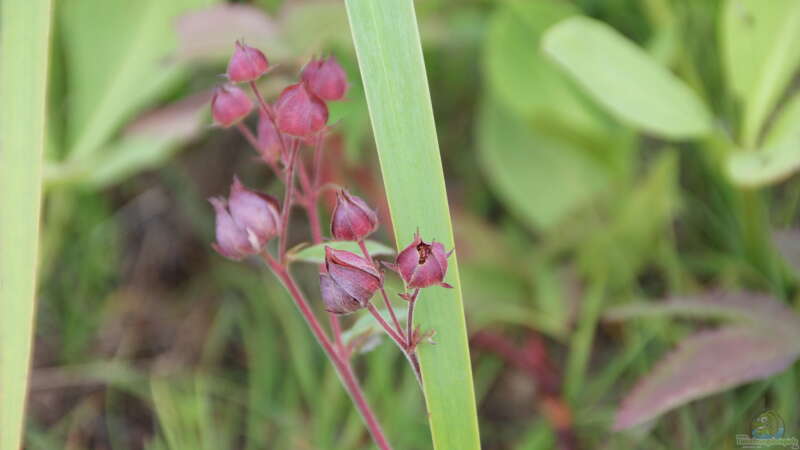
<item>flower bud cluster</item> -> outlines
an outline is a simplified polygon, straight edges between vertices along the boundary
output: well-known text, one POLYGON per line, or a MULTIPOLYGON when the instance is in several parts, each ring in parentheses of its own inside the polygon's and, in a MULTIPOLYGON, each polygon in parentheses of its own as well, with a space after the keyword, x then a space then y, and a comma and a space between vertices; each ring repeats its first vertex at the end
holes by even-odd
MULTIPOLYGON (((342 100, 347 92, 348 86, 346 72, 333 56, 323 59, 314 59, 305 66, 301 74, 301 81, 285 88, 273 106, 274 111, 268 111, 275 116, 271 117, 263 110, 259 121, 258 134, 259 151, 265 160, 274 161, 275 149, 273 144, 277 141, 277 133, 303 138, 309 138, 325 128, 328 120, 328 108, 326 102, 342 100), (265 122, 273 122, 271 129, 265 122)), ((229 83, 216 89, 212 101, 212 115, 216 123, 226 128, 236 124, 248 116, 253 108, 253 103, 244 91, 234 85, 240 83, 250 83, 251 85, 269 71, 270 67, 267 57, 260 50, 237 41, 225 74, 229 83)))

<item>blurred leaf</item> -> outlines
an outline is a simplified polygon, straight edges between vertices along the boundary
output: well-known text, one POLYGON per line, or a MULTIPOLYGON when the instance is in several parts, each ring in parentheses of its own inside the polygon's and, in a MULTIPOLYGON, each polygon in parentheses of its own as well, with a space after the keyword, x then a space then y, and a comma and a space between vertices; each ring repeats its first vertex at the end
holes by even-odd
POLYGON ((711 128, 711 117, 705 106, 687 85, 655 61, 641 49, 608 25, 586 17, 575 17, 561 22, 546 32, 543 42, 543 50, 584 88, 596 100, 622 121, 656 135, 677 139, 700 136, 709 132, 711 128))
POLYGON ((539 135, 522 121, 490 102, 483 107, 478 122, 479 153, 484 172, 493 188, 504 202, 531 225, 537 228, 548 228, 554 226, 567 215, 604 188, 608 181, 604 169, 580 149, 555 139, 539 135))
MULTIPOLYGON (((339 250, 346 250, 361 255, 361 250, 356 242, 346 241, 327 241, 325 243, 292 250, 287 255, 290 261, 295 261, 319 264, 323 263, 325 258, 325 248, 326 246, 339 250)), ((366 240, 365 242, 371 256, 393 255, 395 250, 377 241, 366 240)))
POLYGON ((626 397, 617 413, 614 430, 622 430, 653 419, 667 411, 696 399, 749 382, 768 377, 782 371, 794 362, 800 353, 798 341, 779 333, 739 326, 730 326, 716 330, 700 333, 684 340, 679 347, 664 358, 651 373, 644 377, 626 397))
POLYGON ((788 100, 771 125, 764 139, 764 146, 769 147, 778 144, 781 140, 794 133, 800 130, 800 92, 788 100))
POLYGON ((560 120, 578 129, 591 130, 598 126, 597 118, 589 111, 569 82, 550 61, 542 56, 539 49, 541 36, 548 27, 563 19, 578 13, 577 9, 565 2, 544 1, 511 1, 495 11, 489 21, 485 43, 483 64, 489 88, 499 101, 524 117, 545 121, 560 120))
MULTIPOLYGON (((383 342, 386 337, 386 333, 371 314, 367 313, 362 313, 356 320, 353 325, 342 333, 342 338, 345 345, 350 346, 360 353, 365 353, 371 351, 378 345, 383 342)), ((407 315, 407 308, 399 308, 395 307, 395 313, 397 318, 401 324, 405 323, 407 315)), ((389 312, 386 308, 378 308, 378 312, 391 324, 389 312)))
POLYGON ((352 41, 348 32, 349 28, 346 13, 340 2, 324 0, 307 0, 302 2, 287 2, 287 6, 280 19, 284 36, 292 54, 304 58, 313 52, 318 52, 324 43, 326 46, 337 45, 351 49, 352 41))
POLYGON ((795 334, 800 342, 800 318, 791 308, 769 296, 762 294, 747 292, 732 293, 719 291, 688 297, 675 297, 662 302, 646 302, 629 304, 608 309, 604 312, 604 320, 609 321, 629 320, 635 318, 662 317, 684 317, 701 320, 710 319, 727 320, 749 325, 755 328, 760 328, 764 331, 781 330, 787 334, 795 334))
POLYGON ((721 37, 725 67, 732 90, 740 96, 745 105, 743 132, 745 146, 754 146, 759 135, 763 122, 767 118, 800 64, 800 18, 800 3, 795 0, 727 0, 722 10, 721 27, 721 37))
POLYGON ((183 144, 194 138, 205 129, 204 125, 210 93, 204 92, 181 99, 173 103, 144 114, 128 126, 119 139, 106 145, 105 150, 88 159, 51 166, 46 173, 46 182, 50 185, 62 183, 78 183, 96 188, 100 188, 119 182, 141 170, 156 167, 168 159, 183 144))
POLYGON ((61 35, 66 56, 69 103, 66 116, 68 123, 69 159, 86 158, 101 148, 123 122, 178 82, 186 73, 183 67, 168 59, 175 45, 174 20, 182 13, 192 8, 210 4, 213 0, 145 0, 134 2, 123 0, 69 0, 61 4, 61 35))
POLYGON ((597 227, 593 238, 587 239, 580 249, 585 262, 591 267, 610 268, 611 272, 626 282, 630 281, 651 258, 658 243, 676 216, 680 202, 678 187, 678 172, 677 153, 668 149, 661 152, 651 163, 647 173, 630 188, 620 194, 612 206, 611 216, 607 225, 597 227))
POLYGON ((727 164, 727 171, 733 182, 740 186, 749 187, 758 187, 779 182, 790 176, 800 168, 800 127, 778 142, 762 150, 754 151, 743 150, 730 155, 727 164))
POLYGON ((53 6, 50 0, 0 1, 0 99, 0 134, 2 141, 0 152, 0 274, 0 297, 3 307, 0 316, 0 416, 0 450, 11 450, 23 447, 25 409, 34 329, 38 262, 37 257, 40 250, 40 227, 42 191, 42 162, 46 138, 46 109, 53 6))
POLYGON ((266 50, 268 58, 272 58, 279 36, 276 23, 260 9, 246 4, 223 3, 211 6, 207 8, 188 12, 179 17, 176 23, 178 43, 174 58, 179 60, 204 61, 228 60, 236 40, 242 39, 249 45, 266 50))
POLYGON ((727 169, 730 177, 736 184, 746 187, 758 187, 777 183, 784 180, 796 172, 800 166, 800 94, 796 94, 784 107, 774 121, 764 139, 763 148, 757 149, 743 149, 729 155, 727 163, 727 169))

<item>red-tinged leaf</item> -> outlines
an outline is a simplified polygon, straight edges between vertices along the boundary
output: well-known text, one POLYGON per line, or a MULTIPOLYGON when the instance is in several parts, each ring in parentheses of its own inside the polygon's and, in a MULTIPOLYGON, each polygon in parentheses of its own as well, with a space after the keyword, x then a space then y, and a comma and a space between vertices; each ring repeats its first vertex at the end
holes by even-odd
POLYGON ((768 332, 745 326, 730 326, 718 330, 700 333, 683 341, 677 348, 661 361, 651 373, 644 377, 624 400, 616 416, 614 430, 622 430, 653 419, 670 410, 696 399, 746 383, 771 376, 784 370, 797 359, 800 347, 796 341, 779 332, 768 332))
POLYGON ((702 295, 672 298, 661 302, 644 302, 634 303, 608 309, 603 316, 605 321, 618 321, 636 318, 657 317, 683 317, 699 319, 717 319, 744 323, 756 329, 780 329, 800 342, 800 317, 785 304, 765 294, 746 292, 733 293, 720 291, 713 291, 702 295))

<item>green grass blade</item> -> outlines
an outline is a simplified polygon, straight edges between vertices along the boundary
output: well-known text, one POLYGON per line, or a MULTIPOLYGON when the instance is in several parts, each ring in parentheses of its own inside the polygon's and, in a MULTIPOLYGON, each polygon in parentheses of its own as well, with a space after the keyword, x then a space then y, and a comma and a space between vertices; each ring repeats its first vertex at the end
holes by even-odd
POLYGON ((5 0, 0 7, 0 99, 0 166, 0 270, 0 298, 3 306, 0 315, 0 449, 15 450, 20 448, 35 306, 35 291, 40 209, 42 160, 45 137, 45 107, 51 22, 51 0, 5 0))
MULTIPOLYGON (((454 244, 443 174, 421 46, 412 0, 347 0, 346 4, 371 118, 398 247, 410 244, 414 231, 419 229, 424 239, 436 239, 450 249, 454 244)), ((455 289, 427 288, 420 298, 416 323, 424 330, 435 330, 436 345, 422 345, 419 351, 434 447, 438 449, 468 450, 480 447, 467 337, 456 258, 452 256, 447 280, 455 289)))

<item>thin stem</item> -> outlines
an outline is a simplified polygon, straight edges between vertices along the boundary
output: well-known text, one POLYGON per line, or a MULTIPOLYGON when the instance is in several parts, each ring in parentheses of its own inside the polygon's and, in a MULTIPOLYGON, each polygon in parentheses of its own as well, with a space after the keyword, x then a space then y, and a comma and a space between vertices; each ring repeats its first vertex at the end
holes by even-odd
POLYGON ((407 325, 407 339, 409 349, 414 349, 416 343, 413 340, 414 335, 413 328, 413 319, 414 307, 420 290, 418 287, 414 292, 409 300, 408 304, 407 325))
POLYGON ((241 121, 236 124, 237 128, 242 134, 253 148, 258 151, 259 147, 257 139, 250 129, 241 121))
POLYGON ((285 260, 286 246, 288 235, 288 227, 289 215, 292 204, 294 187, 294 181, 295 163, 298 150, 296 146, 290 149, 287 171, 285 192, 281 220, 281 232, 279 242, 278 254, 282 263, 285 260))
POLYGON ((365 398, 351 367, 347 361, 334 347, 317 320, 302 292, 291 275, 285 267, 273 258, 265 251, 264 258, 269 266, 289 292, 307 323, 328 357, 333 364, 352 400, 361 414, 373 439, 381 450, 391 450, 391 447, 376 417, 365 398))
POLYGON ((318 194, 317 190, 319 189, 321 181, 322 159, 322 145, 325 138, 324 130, 317 136, 317 140, 315 144, 313 166, 313 181, 312 185, 315 191, 315 194, 318 194))
POLYGON ((400 349, 406 352, 407 348, 403 338, 395 331, 392 328, 383 318, 373 304, 371 302, 367 304, 367 308, 376 320, 382 326, 389 336, 393 339, 400 349))
POLYGON ((254 80, 249 83, 249 84, 256 97, 257 97, 258 103, 261 109, 272 122, 278 135, 279 141, 281 146, 282 154, 286 155, 289 149, 285 141, 283 133, 279 129, 274 111, 264 99, 254 80))
MULTIPOLYGON (((256 136, 252 132, 246 125, 240 122, 236 124, 237 128, 257 153, 261 154, 256 136)), ((282 176, 279 169, 277 165, 274 161, 267 160, 266 158, 262 157, 262 158, 269 166, 274 173, 277 178, 282 179, 282 176)))
MULTIPOLYGON (((394 325, 396 329, 400 336, 405 338, 403 333, 403 329, 396 315, 393 307, 384 288, 383 284, 381 284, 380 289, 384 302, 388 310, 394 325)), ((371 262, 378 269, 377 265, 374 261, 369 252, 364 241, 360 240, 358 244, 365 258, 371 262)))

